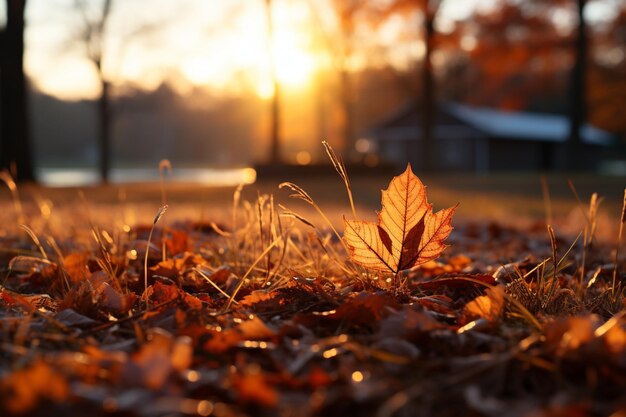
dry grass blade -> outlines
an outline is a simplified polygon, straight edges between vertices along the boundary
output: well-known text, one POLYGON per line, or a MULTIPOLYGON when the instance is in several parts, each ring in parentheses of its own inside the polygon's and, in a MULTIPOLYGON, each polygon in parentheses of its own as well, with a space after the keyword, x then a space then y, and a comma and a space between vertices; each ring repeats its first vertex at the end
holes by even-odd
POLYGON ((227 237, 228 238, 232 237, 232 233, 222 230, 215 222, 211 222, 210 225, 213 230, 219 235, 223 237, 227 237))
POLYGON ((546 176, 542 174, 541 179, 542 193, 544 205, 545 214, 546 218, 546 225, 553 223, 552 208, 552 203, 548 184, 546 176))
POLYGON ((156 225, 168 209, 168 205, 164 205, 160 207, 153 221, 153 225, 156 225))
POLYGON ((32 229, 31 229, 27 226, 23 224, 20 224, 19 227, 26 232, 35 244, 42 255, 44 259, 48 260, 48 257, 40 241, 32 229))
POLYGON ((234 300, 237 294, 242 287, 245 281, 249 274, 253 271, 256 266, 267 254, 267 253, 283 238, 279 237, 273 241, 257 258, 248 269, 242 277, 240 281, 222 310, 222 312, 227 312, 234 300))
MULTIPOLYGON (((159 164, 159 170, 161 190, 161 206, 167 206, 167 202, 166 183, 165 179, 166 175, 171 175, 172 171, 172 167, 171 162, 167 159, 162 159, 159 164)), ((162 259, 164 262, 167 258, 166 241, 165 237, 166 231, 165 221, 163 221, 162 228, 162 259)))
POLYGON ((588 212, 589 224, 590 229, 588 238, 585 245, 589 246, 594 239, 596 234, 598 210, 603 199, 598 197, 598 193, 592 193, 590 199, 588 212))
POLYGON ((349 179, 345 165, 341 158, 337 156, 332 147, 324 140, 322 143, 328 156, 337 172, 341 178, 344 183, 346 189, 354 219, 358 218, 357 217, 353 197, 352 191, 349 179))
MULTIPOLYGON (((196 268, 191 269, 200 275, 202 277, 212 286, 227 299, 231 297, 225 292, 216 284, 211 280, 209 276, 202 271, 201 269, 196 267, 196 268)), ((233 300, 234 303, 237 304, 239 303, 235 300, 233 300)))
POLYGON ((343 240, 338 232, 332 223, 313 199, 302 188, 295 184, 290 182, 284 182, 278 185, 280 189, 284 188, 288 188, 294 192, 294 193, 289 196, 291 198, 301 199, 311 205, 330 228, 338 239, 343 243, 343 240))
MULTIPOLYGON (((621 215, 618 234, 618 239, 616 245, 615 257, 614 264, 613 276, 611 290, 614 298, 616 294, 617 277, 619 257, 619 252, 621 244, 622 237, 624 225, 626 222, 626 189, 624 189, 624 196, 621 215)), ((619 284, 621 288, 621 281, 619 284)))
POLYGON ((162 159, 159 163, 159 170, 161 190, 161 199, 162 205, 166 205, 167 203, 166 187, 165 180, 166 175, 171 175, 172 171, 172 167, 171 162, 167 159, 162 159))
POLYGON ((237 230, 237 212, 239 205, 244 184, 243 183, 238 185, 234 192, 233 197, 232 223, 232 226, 233 230, 237 230))
POLYGON ((548 303, 551 298, 556 287, 557 279, 558 260, 557 259, 557 250, 556 239, 554 231, 551 225, 548 225, 547 228, 549 234, 552 253, 553 267, 552 277, 551 284, 550 288, 544 300, 543 307, 548 303))
POLYGON ((148 285, 148 260, 151 241, 155 226, 165 213, 168 208, 167 204, 159 208, 155 217, 149 233, 144 260, 144 293, 147 289, 148 285))
MULTIPOLYGON (((279 183, 279 188, 288 188, 294 192, 290 197, 303 200, 313 207, 318 214, 332 231, 334 235, 341 244, 347 254, 349 250, 345 242, 332 223, 321 209, 309 195, 307 192, 297 185, 290 182, 285 182, 280 184, 279 183)), ((287 211, 284 215, 295 218, 314 229, 318 240, 322 249, 330 256, 332 252, 333 255, 331 257, 336 264, 345 272, 351 276, 358 276, 358 271, 353 270, 342 263, 340 256, 336 256, 335 251, 328 251, 332 247, 328 247, 320 240, 320 230, 314 224, 295 212, 294 212, 281 206, 280 207, 287 211)))
POLYGON ((282 212, 280 216, 292 218, 294 218, 309 227, 316 229, 316 226, 305 218, 297 213, 296 213, 291 210, 280 204, 279 203, 279 208, 284 211, 282 212))
POLYGON ((568 185, 573 194, 582 213, 587 223, 589 224, 589 220, 587 212, 585 210, 584 205, 581 200, 577 191, 571 179, 568 179, 568 185))
POLYGON ((312 205, 316 203, 314 201, 308 194, 308 193, 299 186, 291 182, 284 182, 278 185, 279 189, 288 188, 295 193, 289 195, 290 198, 295 198, 300 199, 312 205))
POLYGON ((22 224, 26 223, 25 217, 22 206, 17 185, 14 180, 10 173, 6 170, 2 170, 0 173, 0 180, 4 182, 11 192, 14 208, 18 222, 18 224, 22 224))
POLYGON ((110 256, 104 244, 101 239, 101 235, 99 230, 94 224, 90 213, 90 209, 86 199, 85 195, 82 190, 78 190, 78 195, 85 212, 87 216, 87 220, 89 224, 92 235, 97 244, 99 249, 102 262, 104 262, 105 265, 103 269, 117 283, 117 279, 114 273, 112 265, 110 261, 110 256))

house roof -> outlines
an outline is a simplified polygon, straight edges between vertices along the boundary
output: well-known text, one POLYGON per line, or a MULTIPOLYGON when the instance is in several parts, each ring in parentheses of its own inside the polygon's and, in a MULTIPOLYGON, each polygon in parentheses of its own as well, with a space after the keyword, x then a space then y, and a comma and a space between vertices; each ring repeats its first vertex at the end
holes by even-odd
MULTIPOLYGON (((402 141, 412 141, 421 136, 421 110, 419 104, 414 100, 410 100, 396 110, 390 113, 372 127, 369 131, 375 139, 381 140, 402 141)), ((444 108, 440 106, 434 116, 434 120, 433 133, 434 137, 442 139, 460 139, 482 137, 486 136, 483 133, 444 108)))
MULTIPOLYGON (((558 115, 523 112, 507 112, 491 108, 469 106, 457 103, 448 103, 439 106, 435 116, 434 136, 441 139, 453 138, 480 137, 490 137, 498 139, 557 142, 565 142, 569 135, 569 120, 566 116, 558 115)), ((380 140, 415 140, 421 136, 421 120, 419 109, 414 100, 412 100, 387 116, 370 130, 374 137, 380 140)), ((582 141, 587 144, 607 146, 615 142, 615 136, 610 133, 585 123, 581 130, 582 141)))
MULTIPOLYGON (((468 124, 493 137, 512 139, 560 142, 565 142, 568 138, 570 125, 568 117, 561 115, 544 114, 524 112, 506 112, 491 108, 479 107, 472 107, 455 103, 451 103, 444 106, 446 110, 468 124)), ((610 133, 585 123, 581 130, 582 141, 589 144, 607 146, 613 143, 615 137, 610 133)))

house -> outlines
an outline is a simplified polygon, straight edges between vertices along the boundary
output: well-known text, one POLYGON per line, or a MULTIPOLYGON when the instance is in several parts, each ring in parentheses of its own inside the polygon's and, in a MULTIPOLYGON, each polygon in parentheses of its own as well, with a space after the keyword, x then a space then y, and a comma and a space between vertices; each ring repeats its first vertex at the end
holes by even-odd
MULTIPOLYGON (((432 132, 436 157, 435 168, 442 170, 471 171, 480 172, 511 170, 520 171, 565 169, 568 165, 567 141, 569 134, 569 121, 566 116, 523 112, 506 112, 491 108, 473 107, 456 103, 448 103, 439 106, 435 116, 432 132)), ((386 117, 367 131, 364 139, 372 143, 367 148, 376 150, 381 158, 402 165, 409 162, 417 168, 423 165, 421 115, 415 102, 410 102, 386 117)), ((582 140, 580 162, 583 169, 597 169, 600 162, 610 157, 619 141, 615 135, 589 125, 585 125, 581 130, 582 140)))

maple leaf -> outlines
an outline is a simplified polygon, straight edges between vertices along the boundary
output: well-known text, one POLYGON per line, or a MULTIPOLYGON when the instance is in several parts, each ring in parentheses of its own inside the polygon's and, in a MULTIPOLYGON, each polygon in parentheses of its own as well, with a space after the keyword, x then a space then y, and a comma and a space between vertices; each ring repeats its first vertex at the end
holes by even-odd
POLYGON ((382 191, 382 209, 378 216, 378 223, 344 219, 344 240, 354 261, 368 268, 384 271, 390 271, 396 274, 400 271, 415 267, 437 258, 447 246, 443 242, 452 231, 451 220, 456 206, 433 213, 431 204, 427 203, 426 188, 413 172, 409 163, 404 173, 392 179, 387 189, 382 191))

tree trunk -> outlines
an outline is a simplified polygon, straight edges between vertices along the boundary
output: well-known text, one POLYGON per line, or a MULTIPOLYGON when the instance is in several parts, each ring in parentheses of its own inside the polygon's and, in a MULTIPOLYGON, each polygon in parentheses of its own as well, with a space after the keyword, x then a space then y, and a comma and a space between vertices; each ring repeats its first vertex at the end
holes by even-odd
POLYGON ((354 113, 351 96, 351 91, 350 76, 344 63, 340 72, 340 84, 341 106, 341 110, 343 114, 343 118, 341 128, 341 137, 343 144, 344 153, 349 156, 355 151, 354 144, 355 140, 354 133, 354 113))
POLYGON ((276 63, 273 48, 273 27, 272 4, 272 0, 265 0, 266 9, 268 44, 268 51, 270 55, 271 65, 271 72, 274 90, 271 105, 270 149, 270 163, 275 164, 281 162, 280 147, 280 118, 281 114, 280 101, 280 87, 277 76, 276 63))
POLYGON ((418 108, 420 108, 422 117, 421 121, 422 123, 422 156, 420 159, 422 163, 422 169, 429 172, 435 168, 434 159, 435 144, 433 134, 433 128, 436 111, 435 90, 432 62, 431 58, 434 45, 434 23, 435 13, 431 13, 428 8, 424 12, 424 41, 425 49, 421 79, 422 91, 421 104, 418 100, 418 108))
POLYGON ((26 0, 6 0, 6 27, 0 41, 0 123, 1 127, 0 136, 0 169, 10 169, 13 164, 15 165, 15 176, 17 181, 35 181, 30 144, 26 79, 23 68, 24 40, 24 29, 25 25, 24 14, 26 0))
POLYGON ((584 18, 584 8, 587 0, 577 0, 577 14, 578 20, 577 33, 574 48, 574 63, 571 75, 570 98, 570 124, 568 148, 568 162, 567 164, 569 169, 578 170, 584 168, 582 159, 583 151, 582 146, 581 129, 586 117, 586 72, 587 50, 587 39, 586 26, 584 18))
POLYGON ((281 162, 280 145, 280 117, 281 113, 280 108, 280 86, 274 75, 273 86, 274 84, 274 91, 271 106, 271 125, 270 132, 271 144, 270 161, 275 164, 281 162))
POLYGON ((111 121, 110 98, 110 85, 104 78, 103 74, 100 74, 101 80, 101 94, 98 101, 98 133, 97 131, 100 160, 99 168, 100 172, 101 182, 105 184, 109 182, 110 177, 111 159, 111 121))

